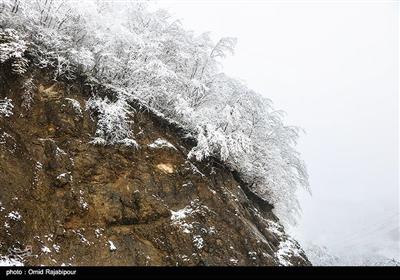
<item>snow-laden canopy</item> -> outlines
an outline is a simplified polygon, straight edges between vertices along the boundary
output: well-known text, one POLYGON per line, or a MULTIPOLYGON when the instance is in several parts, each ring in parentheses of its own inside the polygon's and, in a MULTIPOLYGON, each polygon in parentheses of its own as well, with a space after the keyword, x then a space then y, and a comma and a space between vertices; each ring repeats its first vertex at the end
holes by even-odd
MULTIPOLYGON (((236 40, 232 38, 223 38, 216 43, 212 42, 207 33, 197 36, 183 28, 179 22, 172 20, 165 10, 150 12, 142 2, 98 1, 94 0, 84 1, 41 0, 37 1, 0 0, 0 59, 2 63, 10 59, 15 74, 26 75, 29 82, 31 78, 24 70, 28 64, 23 55, 29 47, 36 66, 44 68, 50 66, 56 69, 54 78, 72 79, 77 76, 86 76, 88 81, 96 81, 113 89, 117 94, 116 100, 103 99, 94 93, 87 105, 88 110, 96 111, 99 115, 98 127, 93 144, 125 144, 137 148, 133 133, 129 129, 129 116, 134 113, 129 104, 133 101, 137 101, 187 130, 197 143, 188 156, 201 160, 211 156, 218 158, 227 164, 232 170, 236 170, 251 187, 255 193, 272 203, 275 207, 275 212, 283 222, 293 222, 299 211, 299 205, 295 194, 298 187, 308 188, 308 179, 305 166, 295 148, 299 128, 284 125, 282 112, 274 110, 271 101, 254 92, 241 82, 226 76, 222 71, 221 60, 228 54, 233 52, 236 40)), ((5 100, 2 111, 6 112, 5 100)))

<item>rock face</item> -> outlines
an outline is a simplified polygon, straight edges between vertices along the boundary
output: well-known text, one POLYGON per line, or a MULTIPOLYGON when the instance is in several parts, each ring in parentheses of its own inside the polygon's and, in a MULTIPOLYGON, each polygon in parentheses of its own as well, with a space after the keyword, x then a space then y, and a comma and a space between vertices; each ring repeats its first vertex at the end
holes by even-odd
POLYGON ((77 81, 67 83, 53 81, 46 71, 32 70, 30 74, 33 78, 35 86, 29 107, 23 97, 22 85, 27 78, 12 76, 4 68, 0 74, 0 99, 10 98, 14 106, 11 117, 0 116, 0 250, 0 256, 17 259, 26 265, 266 265, 310 265, 299 245, 285 234, 267 202, 257 199, 236 176, 221 163, 211 159, 200 163, 186 158, 193 144, 183 138, 183 132, 154 114, 138 109, 134 117, 132 126, 139 147, 111 146, 98 146, 90 143, 95 132, 96 120, 84 107, 90 91, 84 84, 77 81))

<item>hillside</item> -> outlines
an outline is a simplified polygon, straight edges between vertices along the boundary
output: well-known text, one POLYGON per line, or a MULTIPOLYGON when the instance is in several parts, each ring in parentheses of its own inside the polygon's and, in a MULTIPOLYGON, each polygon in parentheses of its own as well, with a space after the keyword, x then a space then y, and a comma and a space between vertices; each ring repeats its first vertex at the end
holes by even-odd
POLYGON ((284 125, 282 112, 274 109, 271 101, 250 90, 243 83, 228 77, 221 70, 220 60, 233 51, 236 39, 226 37, 214 44, 206 34, 195 36, 170 19, 165 11, 148 12, 143 3, 87 1, 80 3, 65 1, 7 1, 0 8, 0 170, 0 222, 3 226, 0 236, 0 254, 2 262, 29 265, 304 265, 310 264, 297 242, 285 234, 284 226, 295 221, 300 209, 295 193, 298 187, 308 188, 308 175, 304 164, 295 148, 299 128, 284 125))
POLYGON ((84 108, 89 94, 88 89, 77 81, 71 83, 55 82, 48 78, 46 71, 34 71, 36 90, 29 112, 23 108, 20 90, 23 80, 7 75, 8 71, 2 67, 0 96, 13 100, 12 116, 0 118, 0 153, 1 211, 0 222, 3 226, 0 235, 2 256, 31 246, 33 254, 22 259, 25 265, 59 265, 63 264, 88 265, 275 265, 283 264, 304 265, 309 264, 298 244, 286 235, 267 202, 262 203, 254 198, 244 184, 240 181, 222 164, 215 160, 196 162, 187 159, 187 154, 193 144, 183 138, 182 131, 148 111, 138 109, 132 128, 136 134, 140 148, 132 149, 122 145, 113 147, 96 146, 89 143, 95 130, 95 122, 84 108))

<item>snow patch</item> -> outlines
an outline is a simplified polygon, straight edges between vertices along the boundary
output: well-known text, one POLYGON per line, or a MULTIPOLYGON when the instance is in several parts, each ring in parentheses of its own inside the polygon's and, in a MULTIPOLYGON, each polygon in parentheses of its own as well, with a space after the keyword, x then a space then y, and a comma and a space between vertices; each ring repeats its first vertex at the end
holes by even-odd
POLYGON ((0 266, 24 266, 24 264, 22 262, 15 259, 11 258, 7 256, 0 256, 0 266))
POLYGON ((290 262, 289 258, 294 257, 301 257, 300 252, 301 252, 299 247, 294 240, 288 237, 287 238, 287 239, 283 241, 280 242, 278 250, 275 254, 281 266, 290 266, 294 265, 290 262))
POLYGON ((95 234, 96 238, 98 238, 102 236, 102 232, 105 230, 101 228, 97 228, 96 230, 95 228, 95 234))
POLYGON ((66 172, 68 173, 63 173, 57 176, 57 179, 62 179, 69 175, 70 175, 71 172, 66 172))
POLYGON ((55 244, 52 245, 54 246, 52 246, 54 250, 58 253, 61 247, 59 245, 55 244))
POLYGON ((62 155, 66 155, 67 153, 63 150, 57 146, 56 147, 56 151, 55 154, 56 152, 56 157, 58 157, 58 158, 62 155))
POLYGON ((249 257, 253 260, 256 260, 257 258, 257 253, 255 251, 252 251, 248 252, 249 257))
POLYGON ((184 233, 190 233, 193 228, 193 224, 185 221, 184 220, 194 214, 199 214, 203 216, 210 212, 215 213, 206 206, 204 205, 200 205, 198 199, 193 200, 195 201, 191 201, 190 205, 189 205, 182 209, 175 211, 171 211, 171 216, 172 224, 179 226, 184 233))
POLYGON ((194 237, 193 235, 193 242, 195 246, 199 249, 202 249, 204 246, 204 242, 203 238, 199 235, 195 235, 194 237))
POLYGON ((269 220, 266 220, 268 225, 267 230, 279 236, 282 236, 283 234, 283 227, 277 223, 273 221, 269 220))
POLYGON ((88 210, 89 204, 86 202, 84 197, 83 196, 84 193, 81 189, 80 191, 79 204, 81 209, 86 210, 88 210))
POLYGON ((166 148, 170 148, 176 150, 177 150, 176 147, 166 140, 161 138, 158 138, 152 143, 147 146, 153 149, 158 149, 166 147, 166 148))
POLYGON ((47 246, 43 246, 41 249, 42 252, 46 254, 49 253, 51 253, 50 247, 49 249, 47 246))
POLYGON ((7 217, 12 220, 16 221, 20 221, 22 217, 18 211, 13 211, 9 213, 7 217))
POLYGON ((177 211, 171 211, 172 217, 171 215, 171 220, 178 220, 186 218, 189 215, 193 212, 193 210, 190 206, 186 206, 186 207, 177 211))
POLYGON ((110 251, 114 251, 118 249, 117 248, 114 243, 110 240, 108 240, 109 246, 110 251))
POLYGON ((79 237, 81 242, 87 245, 89 245, 94 244, 92 243, 86 239, 84 235, 80 232, 80 231, 79 229, 76 233, 79 237))

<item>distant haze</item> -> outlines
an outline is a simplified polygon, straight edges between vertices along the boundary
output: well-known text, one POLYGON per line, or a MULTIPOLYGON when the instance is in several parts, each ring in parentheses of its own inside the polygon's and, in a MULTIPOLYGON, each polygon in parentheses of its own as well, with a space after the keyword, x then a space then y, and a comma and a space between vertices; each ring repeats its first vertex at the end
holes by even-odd
POLYGON ((224 70, 227 74, 245 80, 250 87, 272 100, 276 108, 286 110, 288 124, 300 126, 306 130, 306 134, 301 136, 298 148, 307 164, 313 193, 312 198, 300 192, 303 211, 303 217, 292 231, 300 240, 313 242, 319 245, 325 245, 334 252, 380 253, 390 257, 399 257, 399 245, 398 132, 398 31, 398 1, 189 1, 159 1, 156 6, 166 8, 188 28, 197 32, 210 31, 214 40, 224 36, 238 37, 238 43, 235 55, 224 62, 224 70))

